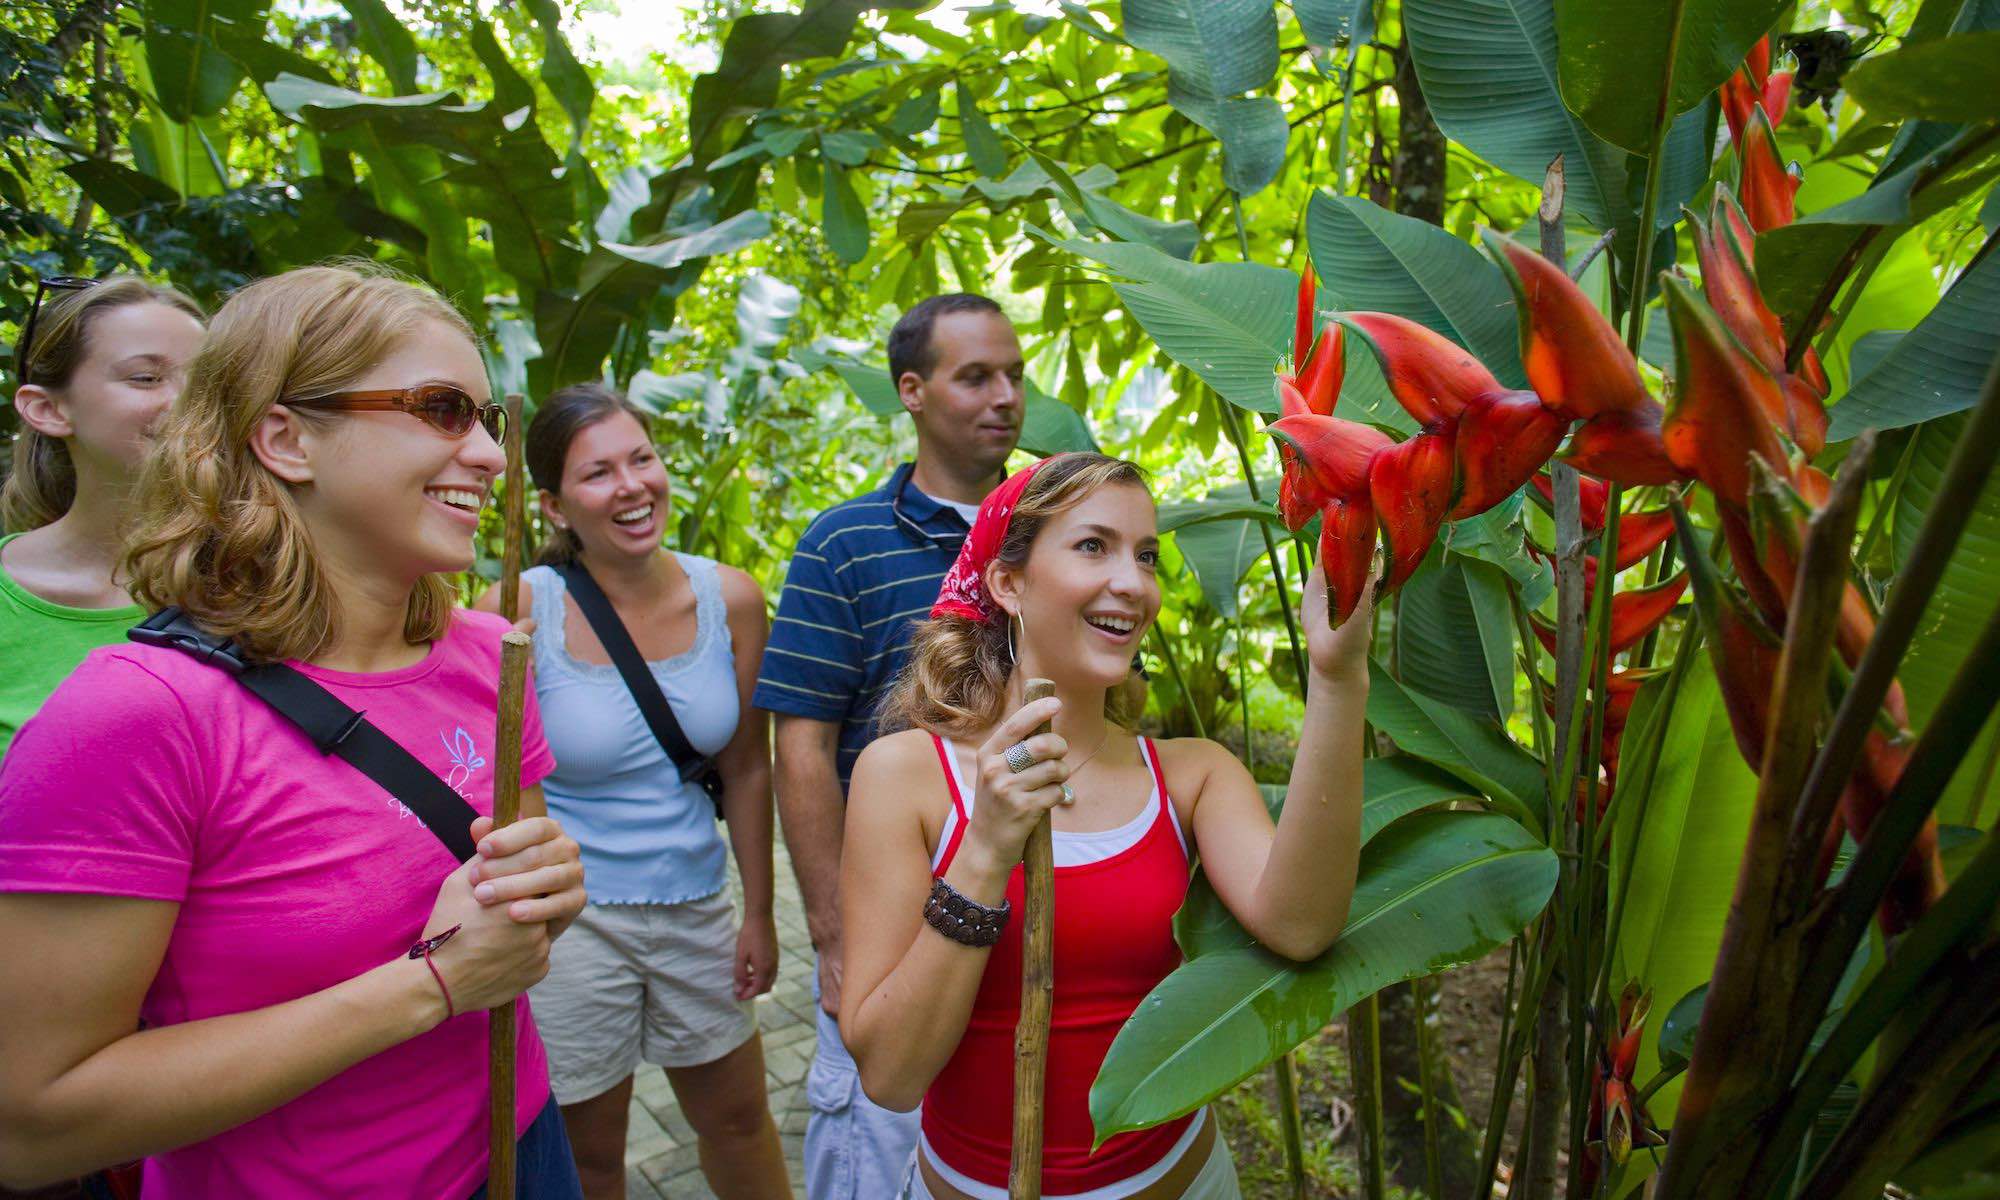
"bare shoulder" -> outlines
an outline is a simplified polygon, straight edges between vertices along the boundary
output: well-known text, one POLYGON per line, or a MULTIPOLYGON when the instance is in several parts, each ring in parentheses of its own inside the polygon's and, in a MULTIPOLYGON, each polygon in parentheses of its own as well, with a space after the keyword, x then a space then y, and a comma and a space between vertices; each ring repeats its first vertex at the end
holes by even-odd
POLYGON ((908 780, 912 772, 925 769, 942 779, 930 734, 921 729, 912 728, 885 735, 877 739, 864 748, 854 768, 853 779, 857 785, 866 777, 870 782, 908 780))
POLYGON ((949 794, 941 765, 929 733, 920 729, 909 729, 879 737, 862 751, 851 777, 848 796, 849 830, 854 830, 857 821, 871 823, 876 830, 920 828, 926 850, 934 848, 942 832, 945 816, 950 808, 949 794))
POLYGON ((1156 739, 1154 744, 1169 791, 1179 802, 1193 804, 1213 781, 1248 778, 1248 772, 1229 749, 1212 739, 1196 737, 1156 739))
POLYGON ((732 617, 742 617, 754 613, 762 615, 766 607, 765 597, 760 584, 752 575, 740 568, 718 563, 717 570, 721 591, 727 610, 732 617))

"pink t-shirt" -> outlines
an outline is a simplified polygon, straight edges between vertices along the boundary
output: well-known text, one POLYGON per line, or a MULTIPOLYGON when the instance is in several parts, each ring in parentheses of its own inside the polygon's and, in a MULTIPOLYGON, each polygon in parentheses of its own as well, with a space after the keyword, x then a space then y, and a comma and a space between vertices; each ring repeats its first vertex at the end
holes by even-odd
MULTIPOLYGON (((328 988, 400 956, 422 932, 442 879, 457 865, 439 840, 395 799, 339 758, 322 756, 301 732, 228 676, 173 649, 124 644, 95 650, 20 730, 0 767, 0 891, 89 893, 176 901, 181 908, 141 1012, 147 1025, 162 1026, 266 1007, 328 988)), ((224 1196, 396 1196, 461 1200, 483 1182, 487 1158, 487 1018, 472 1012, 369 1058, 258 1118, 204 1141, 147 1160, 146 1200, 193 1200, 224 1196)), ((459 610, 448 633, 413 667, 379 674, 344 674, 294 663, 445 779, 481 813, 490 815, 501 618, 459 610)), ((524 998, 518 1002, 517 1134, 524 1131, 550 1098, 545 1054, 524 998)), ((527 696, 521 784, 537 784, 553 767, 531 685, 527 696)))

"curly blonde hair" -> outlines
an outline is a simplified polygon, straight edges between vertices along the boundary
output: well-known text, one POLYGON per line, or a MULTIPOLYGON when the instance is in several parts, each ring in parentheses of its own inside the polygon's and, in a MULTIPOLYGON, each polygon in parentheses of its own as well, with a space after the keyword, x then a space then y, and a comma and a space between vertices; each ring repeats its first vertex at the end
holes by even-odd
MULTIPOLYGON (((57 391, 67 387, 89 350, 92 327, 98 317, 119 308, 148 303, 170 306, 200 322, 206 317, 195 300, 169 286, 155 284, 134 275, 112 275, 78 291, 54 294, 45 300, 35 320, 31 357, 23 362, 16 346, 18 382, 57 391)), ((18 533, 48 525, 64 515, 74 502, 77 483, 74 465, 64 441, 25 427, 14 436, 11 468, 0 491, 0 528, 18 533)))
MULTIPOLYGON (((181 393, 136 484, 137 523, 121 563, 133 595, 150 608, 178 606, 211 632, 230 637, 259 660, 309 659, 333 642, 340 618, 336 599, 288 485, 264 467, 249 442, 266 414, 283 398, 320 396, 347 388, 428 321, 444 324, 476 342, 472 328, 449 303, 420 284, 373 264, 355 262, 298 269, 252 283, 233 294, 217 313, 181 393)), ((456 594, 445 577, 431 574, 419 580, 408 601, 404 634, 411 644, 436 640, 447 630, 456 594)), ((300 421, 321 422, 339 419, 295 408, 300 421)))
MULTIPOLYGON (((916 727, 945 737, 964 738, 993 727, 1001 718, 1014 665, 1005 619, 977 622, 954 614, 917 622, 912 634, 910 655, 880 711, 881 727, 886 730, 916 727)), ((1053 459, 1035 473, 1017 503, 996 560, 1018 569, 1026 562, 1036 537, 1051 518, 1072 508, 1100 488, 1112 485, 1146 487, 1145 474, 1135 463, 1092 452, 1074 452, 1053 459)), ((1112 719, 1122 724, 1130 722, 1120 690, 1107 692, 1107 710, 1112 719)))

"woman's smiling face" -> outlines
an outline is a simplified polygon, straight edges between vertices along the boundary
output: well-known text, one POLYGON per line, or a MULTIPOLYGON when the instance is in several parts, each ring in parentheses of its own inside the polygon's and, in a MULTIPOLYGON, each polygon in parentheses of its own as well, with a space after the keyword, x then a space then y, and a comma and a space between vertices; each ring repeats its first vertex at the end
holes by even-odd
POLYGON ((1155 504, 1144 487, 1131 483, 1109 483, 1096 488, 1071 507, 1048 518, 1038 532, 1020 571, 998 563, 989 571, 989 587, 999 602, 1020 618, 1020 666, 1027 673, 1077 685, 1113 687, 1127 678, 1135 652, 1158 614, 1161 599, 1157 576, 1159 545, 1155 504))
POLYGON ((587 555, 646 557, 660 548, 668 516, 669 476, 643 425, 628 412, 619 409, 575 432, 565 455, 559 494, 541 496, 546 516, 566 524, 574 532, 587 555))

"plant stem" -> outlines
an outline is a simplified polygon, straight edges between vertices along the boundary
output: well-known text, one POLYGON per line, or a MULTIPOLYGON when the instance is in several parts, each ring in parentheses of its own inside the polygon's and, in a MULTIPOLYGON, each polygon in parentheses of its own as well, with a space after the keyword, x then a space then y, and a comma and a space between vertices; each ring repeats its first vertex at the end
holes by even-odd
POLYGON ((1367 1200, 1387 1200, 1383 1160, 1382 1121, 1383 1112, 1379 1025, 1379 998, 1372 994, 1349 1010, 1347 1019, 1350 1057, 1355 1086, 1357 1158, 1362 1182, 1361 1193, 1367 1200))
POLYGON ((1281 1135, 1284 1145, 1290 1194, 1293 1200, 1306 1200, 1309 1195, 1309 1182, 1304 1169, 1304 1153, 1297 1082, 1291 1056, 1289 1052, 1278 1057, 1273 1064, 1279 1112, 1281 1135))
POLYGON ((1152 631, 1156 638, 1171 675, 1187 709, 1196 737, 1206 739, 1207 733, 1199 712, 1189 691, 1177 657, 1173 651, 1171 639, 1165 634, 1161 626, 1156 621, 1152 631))
MULTIPOLYGON (((1630 292, 1626 344, 1629 351, 1636 356, 1640 349, 1644 326, 1647 279, 1651 266, 1662 159, 1666 140, 1675 116, 1671 106, 1672 84, 1678 56, 1670 52, 1665 58, 1644 181, 1639 223, 1635 236, 1634 261, 1630 292)), ((1685 9, 1685 0, 1672 0, 1667 46, 1677 46, 1685 9)))
POLYGON ((1430 1026, 1431 994, 1435 987, 1432 976, 1424 975, 1411 981, 1416 1022, 1419 1068, 1418 1074, 1424 1129, 1425 1165, 1428 1194, 1435 1200, 1445 1200, 1440 1150, 1439 1113, 1436 1106, 1431 1072, 1432 1056, 1430 1026))

